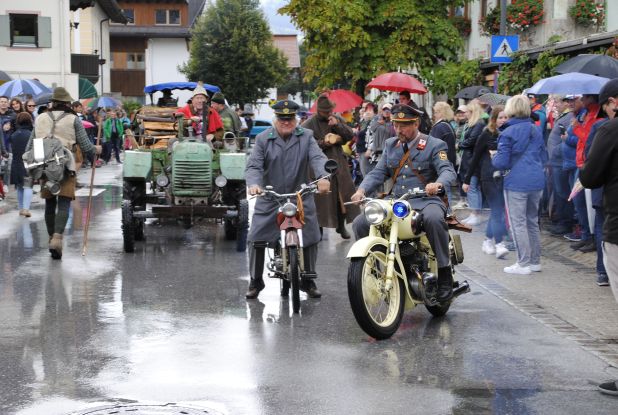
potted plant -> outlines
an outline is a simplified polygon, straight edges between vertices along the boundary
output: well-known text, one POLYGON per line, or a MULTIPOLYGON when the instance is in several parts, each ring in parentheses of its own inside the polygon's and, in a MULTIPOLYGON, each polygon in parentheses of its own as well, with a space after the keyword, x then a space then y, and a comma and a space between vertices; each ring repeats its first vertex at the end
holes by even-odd
POLYGON ((488 11, 486 15, 479 20, 479 25, 481 34, 485 36, 490 36, 499 34, 500 28, 500 7, 494 7, 488 11))
POLYGON ((451 21, 462 37, 467 37, 470 35, 471 31, 471 21, 468 19, 462 16, 454 16, 450 18, 451 21))
POLYGON ((510 27, 520 31, 524 31, 543 22, 544 11, 543 0, 513 0, 511 4, 507 8, 507 21, 510 27))
POLYGON ((600 4, 593 0, 576 0, 576 4, 569 8, 569 14, 577 24, 584 26, 591 26, 593 25, 598 26, 603 23, 605 16, 605 8, 604 4, 600 4))

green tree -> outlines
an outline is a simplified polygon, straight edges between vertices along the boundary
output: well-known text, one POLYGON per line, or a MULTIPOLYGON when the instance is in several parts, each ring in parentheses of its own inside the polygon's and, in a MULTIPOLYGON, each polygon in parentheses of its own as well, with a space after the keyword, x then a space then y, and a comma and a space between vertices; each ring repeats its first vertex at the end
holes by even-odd
POLYGON ((554 50, 549 50, 542 53, 534 60, 529 57, 525 52, 518 52, 514 54, 512 63, 506 65, 499 76, 499 88, 502 93, 511 95, 521 93, 524 89, 528 88, 541 79, 556 75, 553 69, 567 59, 563 55, 555 55, 554 50))
POLYGON ((422 76, 425 81, 425 85, 434 93, 439 94, 445 94, 449 97, 454 97, 459 90, 467 86, 482 84, 482 75, 479 65, 479 60, 464 60, 460 62, 452 61, 446 62, 431 69, 422 71, 422 76))
POLYGON ((283 14, 287 14, 299 29, 303 31, 310 54, 307 58, 305 80, 318 79, 318 87, 329 87, 342 79, 349 80, 356 90, 362 92, 367 82, 381 72, 393 71, 413 65, 420 67, 433 66, 444 60, 455 59, 463 43, 458 30, 448 18, 448 6, 465 4, 466 0, 359 0, 355 1, 339 0, 290 0, 289 4, 278 11, 283 14))
POLYGON ((268 89, 276 86, 284 81, 288 71, 286 57, 273 45, 272 35, 265 17, 260 8, 259 0, 216 0, 200 18, 192 32, 189 61, 180 69, 192 81, 201 81, 219 86, 229 102, 238 104, 253 103, 268 95, 268 89))

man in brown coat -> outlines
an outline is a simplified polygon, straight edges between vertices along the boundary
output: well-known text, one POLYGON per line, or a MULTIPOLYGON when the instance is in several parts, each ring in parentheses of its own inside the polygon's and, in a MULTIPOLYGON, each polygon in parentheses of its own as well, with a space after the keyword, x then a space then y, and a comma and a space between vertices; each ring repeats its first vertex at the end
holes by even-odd
POLYGON ((345 239, 349 239, 350 235, 346 229, 345 224, 352 222, 360 212, 357 205, 344 206, 344 202, 349 201, 355 190, 354 184, 348 167, 348 163, 341 146, 353 138, 353 130, 347 126, 342 118, 333 114, 335 105, 325 96, 320 96, 317 101, 317 113, 301 125, 311 130, 320 147, 328 158, 337 161, 339 168, 335 176, 331 178, 331 194, 315 195, 315 200, 320 227, 333 228, 345 239))

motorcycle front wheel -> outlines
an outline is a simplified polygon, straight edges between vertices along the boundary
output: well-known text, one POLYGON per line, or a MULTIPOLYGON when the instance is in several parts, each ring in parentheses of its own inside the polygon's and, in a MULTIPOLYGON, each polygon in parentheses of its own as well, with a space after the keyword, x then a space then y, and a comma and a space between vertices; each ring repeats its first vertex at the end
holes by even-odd
POLYGON ((290 283, 292 291, 292 304, 294 313, 299 313, 300 307, 300 276, 298 258, 298 251, 296 247, 289 247, 288 250, 290 283))
POLYGON ((386 281, 387 258, 386 247, 378 245, 371 248, 367 256, 360 258, 353 258, 350 264, 348 274, 348 294, 353 313, 358 324, 367 334, 376 339, 381 340, 389 338, 398 330, 403 316, 405 301, 404 302, 405 289, 403 281, 395 276, 391 289, 385 292, 383 288, 386 281))

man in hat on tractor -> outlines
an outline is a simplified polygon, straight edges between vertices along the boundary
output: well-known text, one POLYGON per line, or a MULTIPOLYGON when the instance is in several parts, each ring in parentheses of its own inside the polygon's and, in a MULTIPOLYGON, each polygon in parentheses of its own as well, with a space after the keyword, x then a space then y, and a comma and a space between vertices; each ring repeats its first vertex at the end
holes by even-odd
POLYGON ((233 132, 236 137, 240 136, 241 126, 242 126, 241 121, 238 115, 226 104, 225 97, 221 92, 216 92, 212 97, 212 108, 216 110, 221 118, 226 132, 233 132))
MULTIPOLYGON (((449 233, 446 221, 447 208, 441 199, 436 196, 440 189, 450 185, 456 178, 455 169, 447 157, 448 148, 445 142, 437 138, 423 134, 419 130, 420 119, 422 112, 410 106, 400 104, 392 108, 392 118, 397 136, 388 139, 385 144, 383 153, 376 166, 364 179, 351 199, 357 202, 361 201, 365 194, 369 194, 389 180, 394 181, 390 195, 398 198, 410 190, 417 188, 425 189, 427 197, 409 200, 411 207, 423 214, 423 227, 437 260, 438 268, 438 300, 442 303, 451 299, 453 282, 449 254, 449 233)), ((364 215, 360 215, 354 220, 353 229, 357 240, 369 234, 370 225, 364 215)))
MULTIPOLYGON (((182 114, 184 119, 191 120, 196 135, 201 135, 203 122, 202 123, 203 110, 209 98, 206 91, 200 82, 193 91, 193 95, 191 103, 178 110, 176 114, 182 114)), ((214 139, 221 140, 224 134, 223 123, 220 116, 214 109, 209 107, 208 110, 208 127, 206 133, 206 140, 211 141, 214 139)))

